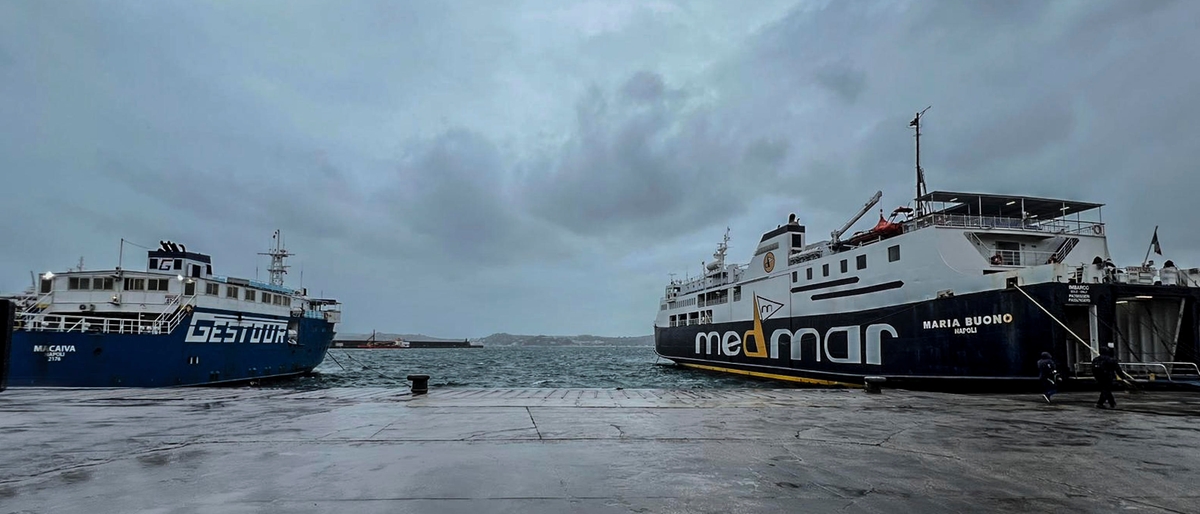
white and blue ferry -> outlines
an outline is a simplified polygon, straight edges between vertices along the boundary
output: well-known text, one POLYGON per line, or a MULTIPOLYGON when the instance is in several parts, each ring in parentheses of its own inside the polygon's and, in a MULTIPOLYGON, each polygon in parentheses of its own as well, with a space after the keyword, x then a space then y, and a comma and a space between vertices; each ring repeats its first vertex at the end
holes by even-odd
POLYGON ((1156 228, 1142 263, 1119 268, 1112 260, 1100 203, 1016 195, 926 190, 919 160, 920 114, 909 124, 917 130, 917 194, 914 208, 902 205, 867 231, 841 237, 881 200, 881 191, 828 239, 812 241, 796 216, 761 235, 746 263, 727 263, 728 235, 698 275, 667 284, 654 324, 656 352, 685 367, 793 382, 861 386, 870 378, 905 387, 965 391, 1039 387, 1037 363, 1043 351, 1052 354, 1070 385, 1093 383, 1090 362, 1106 348, 1112 349, 1127 375, 1157 386, 1200 387, 1200 267, 1180 268, 1170 259, 1155 267, 1150 250, 1162 255, 1156 228))
POLYGON ((183 245, 163 240, 158 249, 149 250, 146 270, 121 269, 54 272, 40 274, 31 290, 17 297, 16 325, 12 339, 9 387, 162 387, 231 383, 309 373, 321 363, 330 347, 341 312, 337 300, 309 297, 307 291, 284 287, 285 258, 290 256, 276 230, 274 248, 263 254, 271 257, 269 283, 214 275, 211 256, 186 250, 183 245))

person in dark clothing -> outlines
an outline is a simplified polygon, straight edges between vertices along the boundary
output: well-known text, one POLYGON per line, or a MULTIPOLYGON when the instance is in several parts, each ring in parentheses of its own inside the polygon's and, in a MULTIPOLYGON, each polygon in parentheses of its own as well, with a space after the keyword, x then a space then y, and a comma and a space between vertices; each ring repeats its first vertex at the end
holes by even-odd
POLYGON ((1037 363, 1040 381, 1043 386, 1043 397, 1047 403, 1051 403, 1051 397, 1057 393, 1058 373, 1055 362, 1051 355, 1047 352, 1041 352, 1041 358, 1037 363))
POLYGON ((1106 401, 1110 408, 1115 408, 1116 403, 1112 391, 1114 381, 1120 368, 1118 362, 1112 355, 1113 351, 1109 348, 1103 348, 1098 356, 1092 360, 1093 374, 1101 392, 1098 400, 1096 404, 1097 408, 1105 408, 1106 401))

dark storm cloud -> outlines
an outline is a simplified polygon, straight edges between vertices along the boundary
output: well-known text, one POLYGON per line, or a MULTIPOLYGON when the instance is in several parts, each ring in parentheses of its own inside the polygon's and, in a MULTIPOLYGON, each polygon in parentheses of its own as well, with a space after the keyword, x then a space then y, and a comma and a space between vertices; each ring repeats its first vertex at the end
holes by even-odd
POLYGON ((484 267, 510 264, 515 259, 539 255, 546 257, 561 253, 553 246, 553 239, 536 221, 525 218, 514 197, 513 185, 508 183, 507 165, 495 145, 480 134, 464 129, 455 129, 436 136, 431 141, 409 142, 406 153, 396 168, 393 184, 372 198, 372 205, 387 213, 387 223, 407 227, 414 237, 407 244, 425 248, 424 258, 437 261, 448 259, 484 267))
POLYGON ((827 234, 880 188, 886 209, 911 201, 914 183, 911 117, 932 104, 923 127, 922 158, 931 189, 960 189, 1104 201, 1112 250, 1119 260, 1140 260, 1153 225, 1176 262, 1200 262, 1200 245, 1185 213, 1198 186, 1200 91, 1200 39, 1192 26, 1200 11, 1195 2, 950 2, 675 3, 671 2, 475 3, 468 7, 432 2, 76 3, 0 2, 0 152, 5 157, 0 205, 15 223, 0 228, 0 239, 22 242, 0 249, 0 264, 20 271, 73 264, 79 253, 109 248, 119 236, 145 241, 174 238, 211 249, 238 274, 254 266, 235 257, 282 227, 308 264, 307 278, 347 300, 348 331, 379 330, 481 336, 491 331, 645 333, 667 272, 690 269, 706 258, 726 225, 735 226, 733 260, 744 260, 759 235, 797 211, 815 234, 827 234), (458 308, 483 313, 467 323, 458 308))
POLYGON ((694 92, 664 90, 662 77, 646 72, 637 72, 620 88, 624 95, 616 98, 595 87, 577 104, 576 124, 568 142, 545 159, 527 177, 525 197, 533 212, 578 234, 602 234, 614 231, 644 238, 669 237, 682 226, 702 227, 743 213, 747 199, 770 192, 760 186, 779 182, 778 164, 786 153, 787 145, 735 136, 740 127, 720 111, 695 101, 694 92))

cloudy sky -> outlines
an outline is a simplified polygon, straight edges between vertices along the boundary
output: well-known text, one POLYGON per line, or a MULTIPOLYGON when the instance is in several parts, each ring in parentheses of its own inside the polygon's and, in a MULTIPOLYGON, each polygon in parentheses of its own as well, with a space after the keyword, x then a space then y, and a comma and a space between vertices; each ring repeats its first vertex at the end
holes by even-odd
POLYGON ((1101 202, 1114 258, 1122 265, 1140 262, 1156 223, 1166 256, 1187 267, 1200 265, 1195 206, 1200 184, 1200 2, 1180 1, 670 1, 254 1, 250 2, 7 0, 0 10, 0 291, 16 291, 29 284, 29 271, 64 270, 83 256, 89 269, 115 266, 120 238, 151 246, 166 238, 213 255, 217 274, 265 278, 263 252, 278 227, 297 256, 288 282, 328 296, 344 301, 344 331, 418 332, 433 336, 473 337, 496 333, 648 335, 669 273, 696 274, 729 226, 733 261, 747 261, 759 236, 796 212, 814 236, 835 229, 879 188, 886 209, 909 203, 913 194, 911 117, 929 104, 921 147, 929 188, 1047 196, 1101 202))

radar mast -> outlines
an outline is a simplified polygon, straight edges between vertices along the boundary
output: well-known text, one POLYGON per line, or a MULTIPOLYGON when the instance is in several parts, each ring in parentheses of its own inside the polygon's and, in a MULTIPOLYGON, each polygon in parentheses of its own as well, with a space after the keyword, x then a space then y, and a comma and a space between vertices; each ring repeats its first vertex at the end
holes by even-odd
POLYGON ((272 237, 275 247, 265 252, 260 252, 259 255, 266 255, 271 257, 271 263, 268 269, 269 275, 269 284, 277 286, 284 286, 284 276, 290 266, 284 264, 284 258, 295 255, 285 250, 281 231, 277 229, 274 233, 272 237))

